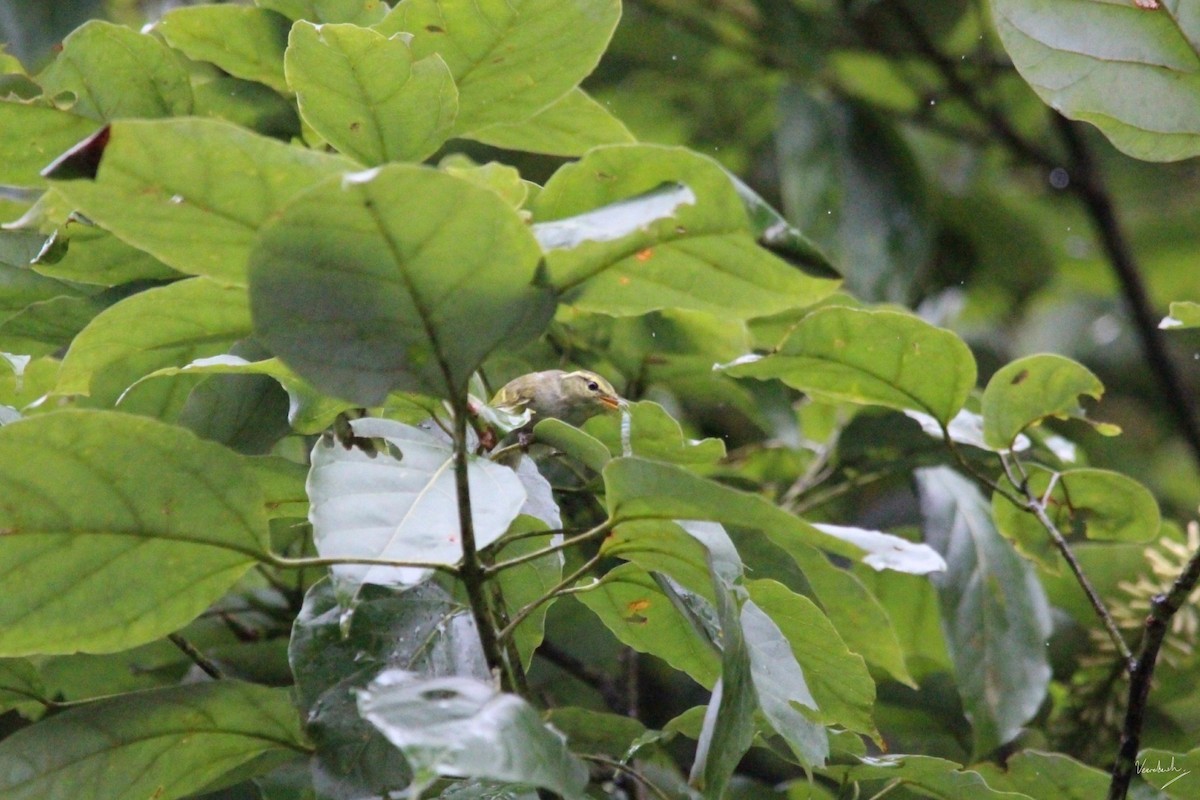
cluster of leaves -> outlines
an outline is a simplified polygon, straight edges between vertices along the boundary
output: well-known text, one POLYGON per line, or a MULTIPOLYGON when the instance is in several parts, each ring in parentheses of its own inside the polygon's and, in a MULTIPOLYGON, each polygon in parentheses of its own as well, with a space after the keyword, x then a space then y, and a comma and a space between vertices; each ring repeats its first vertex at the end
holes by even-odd
MULTIPOLYGON (((145 31, 94 20, 76 29, 36 75, 7 55, 0 113, 0 181, 8 224, 0 234, 0 564, 0 704, 10 712, 0 745, 0 796, 18 798, 304 798, 533 796, 539 788, 570 798, 610 791, 712 799, 745 790, 746 774, 798 780, 787 792, 824 798, 859 785, 935 797, 1095 797, 1109 776, 1066 755, 1026 748, 999 767, 986 761, 1048 715, 1055 606, 1082 606, 1063 560, 1069 538, 1125 555, 1165 533, 1154 496, 1125 473, 1091 467, 1045 420, 1087 420, 1079 398, 1101 398, 1101 379, 1074 359, 1041 353, 1010 361, 981 383, 974 353, 960 335, 904 310, 848 296, 819 248, 717 161, 686 148, 643 143, 583 88, 618 26, 619 0, 402 0, 261 0, 175 9, 145 31), (483 402, 508 377, 572 363, 618 379, 629 407, 580 427, 541 420, 530 453, 485 446, 523 422, 483 402), (897 515, 872 528, 832 500, 896 476, 910 481, 919 536, 897 515)), ((897 240, 856 241, 812 224, 842 264, 882 263, 897 240)), ((875 271, 852 287, 865 299, 900 298, 912 273, 875 271)), ((879 184, 895 188, 918 172, 899 138, 890 139, 879 184)), ((794 175, 782 195, 806 231, 819 196, 794 175)), ((1196 306, 1178 303, 1166 326, 1196 325, 1196 306)), ((931 243, 920 234, 898 240, 915 264, 931 243)), ((783 106, 798 114, 815 101, 791 86, 783 106)), ((1148 756, 1184 758, 1175 739, 1148 756)), ((995 4, 1019 30, 1017 2, 995 4)), ((1140 131, 1138 119, 1094 113, 1140 131)))

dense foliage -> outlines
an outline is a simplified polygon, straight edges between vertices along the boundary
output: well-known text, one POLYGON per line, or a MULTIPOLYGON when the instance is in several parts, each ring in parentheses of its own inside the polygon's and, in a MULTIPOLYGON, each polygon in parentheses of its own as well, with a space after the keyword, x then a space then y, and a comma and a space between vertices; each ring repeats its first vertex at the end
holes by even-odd
POLYGON ((1197 669, 1200 473, 1194 361, 1181 361, 1200 327, 1193 175, 1172 162, 1200 149, 1200 23, 1179 4, 1019 0, 950 3, 601 0, 264 0, 174 8, 141 29, 139 3, 0 4, 11 53, 0 64, 0 488, 0 799, 499 797, 1100 797, 1195 797, 1200 774, 1197 669), (604 375, 629 402, 578 427, 488 401, 509 378, 557 366, 604 375))

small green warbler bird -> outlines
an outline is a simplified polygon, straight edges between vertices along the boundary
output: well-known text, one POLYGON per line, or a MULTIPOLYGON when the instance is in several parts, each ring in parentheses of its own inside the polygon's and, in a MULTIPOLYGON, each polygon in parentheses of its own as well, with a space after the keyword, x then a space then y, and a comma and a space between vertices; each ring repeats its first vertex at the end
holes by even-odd
POLYGON ((619 409, 624 403, 612 385, 604 378, 590 371, 580 370, 571 372, 555 369, 531 373, 517 377, 502 387, 492 399, 491 405, 516 413, 526 409, 531 410, 533 418, 524 430, 528 430, 542 419, 553 418, 578 426, 591 417, 604 412, 619 409))

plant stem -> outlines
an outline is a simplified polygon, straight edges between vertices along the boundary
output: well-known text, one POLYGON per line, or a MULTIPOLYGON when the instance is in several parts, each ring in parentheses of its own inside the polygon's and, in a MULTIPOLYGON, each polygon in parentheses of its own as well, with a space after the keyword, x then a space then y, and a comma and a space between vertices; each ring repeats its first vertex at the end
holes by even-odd
POLYGON ((1128 705, 1117 756, 1113 767, 1108 800, 1124 800, 1137 765, 1136 759, 1140 748, 1140 735, 1144 724, 1149 692, 1158 655, 1171 619, 1183 605, 1200 579, 1200 550, 1191 557, 1167 594, 1154 596, 1145 624, 1145 632, 1132 670, 1128 705))
POLYGON ((464 398, 455 404, 453 422, 454 468, 461 543, 463 556, 458 572, 464 586, 488 667, 493 673, 500 676, 502 688, 514 692, 521 683, 513 674, 514 666, 509 664, 496 633, 495 618, 486 587, 487 575, 476 546, 469 485, 467 441, 467 410, 464 398))
POLYGON ((605 522, 581 534, 565 539, 559 543, 542 548, 484 568, 485 574, 489 577, 503 570, 520 565, 563 550, 573 546, 599 537, 607 534, 614 524, 607 519, 605 522))
POLYGON ((516 627, 539 607, 546 602, 562 594, 564 590, 593 568, 599 563, 601 556, 597 555, 588 560, 579 568, 563 579, 552 589, 543 595, 520 609, 511 618, 510 622, 499 632, 498 637, 502 642, 511 637, 516 627))
POLYGON ((178 648, 204 672, 212 678, 218 680, 223 679, 225 676, 220 668, 186 639, 177 633, 172 633, 167 635, 168 640, 178 648))
POLYGON ((266 563, 277 568, 300 569, 344 565, 363 565, 388 567, 428 569, 445 572, 452 575, 458 574, 459 568, 448 564, 363 557, 342 556, 322 557, 286 557, 270 552, 266 563))

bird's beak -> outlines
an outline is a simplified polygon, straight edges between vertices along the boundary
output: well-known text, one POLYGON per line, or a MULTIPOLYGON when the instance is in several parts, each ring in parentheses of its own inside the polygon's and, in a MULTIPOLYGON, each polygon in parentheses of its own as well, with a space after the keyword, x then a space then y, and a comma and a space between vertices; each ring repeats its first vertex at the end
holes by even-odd
POLYGON ((625 403, 621 398, 613 396, 599 396, 599 402, 609 409, 612 410, 617 410, 623 407, 625 403))

